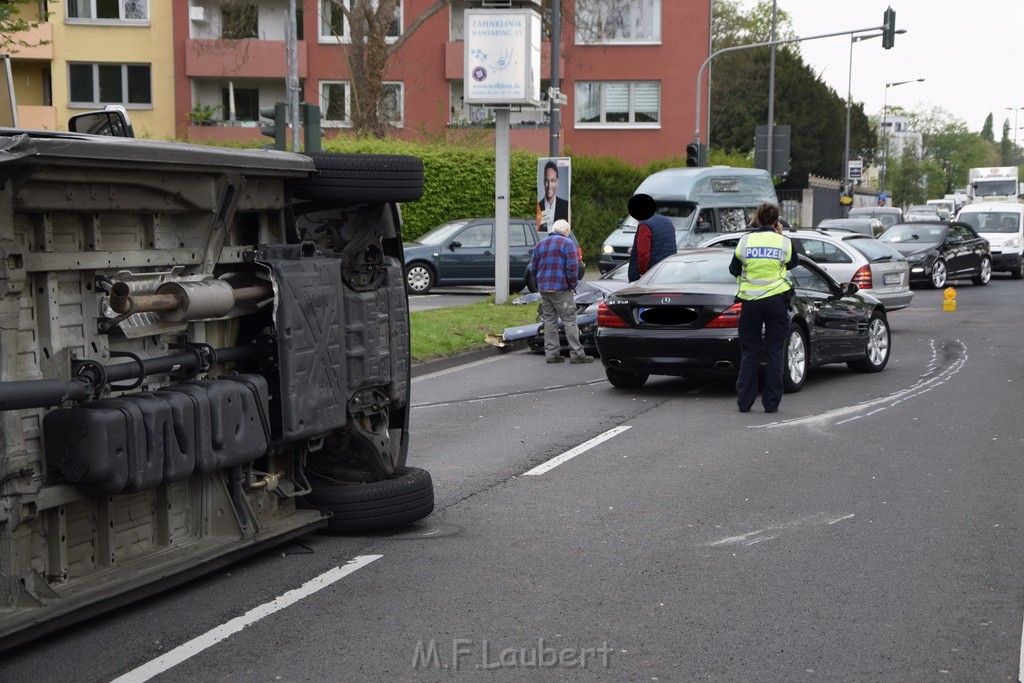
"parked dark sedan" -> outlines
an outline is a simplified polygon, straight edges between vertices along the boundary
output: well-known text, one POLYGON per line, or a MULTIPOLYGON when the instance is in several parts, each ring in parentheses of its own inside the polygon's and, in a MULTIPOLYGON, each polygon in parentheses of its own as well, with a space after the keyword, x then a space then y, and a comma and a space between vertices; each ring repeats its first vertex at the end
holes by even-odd
MULTIPOLYGON (((719 249, 686 249, 663 260, 632 285, 609 296, 599 305, 596 344, 609 381, 616 387, 631 388, 641 387, 651 375, 734 375, 738 370, 741 354, 738 332, 740 305, 734 301, 738 282, 727 272, 732 251, 719 249)), ((877 372, 884 369, 890 357, 890 329, 884 306, 872 296, 858 293, 856 284, 840 284, 803 255, 798 266, 788 273, 795 290, 790 312, 791 324, 785 352, 784 386, 787 393, 801 390, 811 366, 844 362, 855 372, 877 372)))
POLYGON ((923 284, 936 289, 944 287, 948 280, 970 278, 975 285, 986 285, 992 277, 992 258, 988 241, 980 236, 970 225, 960 222, 921 221, 895 224, 876 238, 901 252, 910 264, 910 284, 923 284))
MULTIPOLYGON (((415 294, 425 294, 437 285, 494 285, 495 269, 494 218, 472 218, 449 221, 420 237, 418 241, 404 244, 408 292, 415 294)), ((509 272, 510 290, 518 292, 526 286, 527 270, 537 238, 534 219, 509 218, 509 272)))

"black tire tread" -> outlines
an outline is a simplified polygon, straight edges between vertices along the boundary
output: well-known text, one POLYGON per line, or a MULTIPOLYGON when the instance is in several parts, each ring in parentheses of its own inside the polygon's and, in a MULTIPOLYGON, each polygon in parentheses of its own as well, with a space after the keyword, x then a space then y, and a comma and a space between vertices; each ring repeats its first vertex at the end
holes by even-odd
POLYGON ((405 155, 368 154, 341 154, 317 153, 310 155, 318 171, 316 175, 297 182, 293 187, 294 196, 300 199, 330 201, 375 203, 416 201, 422 197, 424 186, 423 164, 421 158, 405 155))
POLYGON ((331 512, 333 516, 328 522, 328 531, 334 533, 350 533, 381 530, 417 521, 429 515, 434 507, 434 496, 432 480, 429 472, 418 468, 409 467, 396 469, 397 478, 361 484, 327 484, 314 482, 313 491, 305 497, 304 504, 331 512))

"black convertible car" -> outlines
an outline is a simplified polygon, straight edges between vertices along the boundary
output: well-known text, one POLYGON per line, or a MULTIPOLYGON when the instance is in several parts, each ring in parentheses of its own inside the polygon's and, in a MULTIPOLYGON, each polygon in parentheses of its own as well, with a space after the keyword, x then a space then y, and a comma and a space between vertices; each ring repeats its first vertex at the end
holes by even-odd
MULTIPOLYGON (((738 284, 727 270, 733 252, 722 249, 685 249, 659 263, 635 283, 608 296, 598 307, 596 344, 609 381, 616 387, 631 388, 641 387, 651 375, 736 374, 741 356, 738 329, 740 306, 734 299, 738 284)), ((855 284, 839 284, 809 259, 800 256, 800 265, 788 273, 795 291, 790 311, 791 325, 786 347, 784 381, 786 392, 800 391, 811 366, 844 362, 854 371, 877 372, 885 368, 890 356, 890 330, 884 306, 875 298, 858 292, 855 284)))

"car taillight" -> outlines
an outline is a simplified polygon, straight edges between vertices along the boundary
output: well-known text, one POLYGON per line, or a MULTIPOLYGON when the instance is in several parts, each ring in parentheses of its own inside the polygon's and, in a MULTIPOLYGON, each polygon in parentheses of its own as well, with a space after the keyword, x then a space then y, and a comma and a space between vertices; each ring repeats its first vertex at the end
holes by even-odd
POLYGON ((597 323, 599 327, 604 327, 627 328, 628 324, 616 313, 609 308, 603 301, 599 305, 597 313, 597 323))
POLYGON ((857 285, 859 289, 868 289, 873 288, 871 271, 869 266, 865 265, 858 269, 853 276, 851 282, 857 285))
POLYGON ((708 328, 738 328, 738 324, 742 304, 736 303, 731 306, 713 319, 704 327, 708 328))

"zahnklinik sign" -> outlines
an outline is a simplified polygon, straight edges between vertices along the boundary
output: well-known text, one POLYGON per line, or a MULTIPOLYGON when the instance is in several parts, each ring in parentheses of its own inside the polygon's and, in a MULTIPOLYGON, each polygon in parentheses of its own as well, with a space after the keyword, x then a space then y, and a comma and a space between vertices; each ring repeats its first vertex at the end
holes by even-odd
POLYGON ((539 15, 534 10, 466 10, 464 28, 465 60, 464 99, 467 104, 499 104, 539 106, 540 100, 541 25, 539 15))

